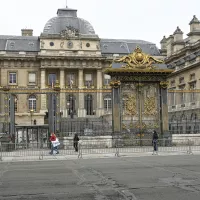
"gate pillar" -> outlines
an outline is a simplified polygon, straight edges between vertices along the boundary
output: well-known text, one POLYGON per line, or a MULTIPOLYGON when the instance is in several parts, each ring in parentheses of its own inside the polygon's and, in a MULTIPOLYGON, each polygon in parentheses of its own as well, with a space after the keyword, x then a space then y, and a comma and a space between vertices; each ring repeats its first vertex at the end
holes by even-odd
POLYGON ((119 81, 111 81, 110 85, 112 88, 112 101, 113 99, 112 106, 112 120, 113 134, 119 134, 121 131, 121 114, 120 97, 120 88, 121 82, 119 81))
POLYGON ((160 119, 161 123, 161 133, 164 138, 167 133, 168 135, 169 130, 168 121, 168 113, 167 96, 167 92, 168 82, 166 81, 161 81, 160 84, 160 103, 161 107, 160 111, 161 121, 160 119))

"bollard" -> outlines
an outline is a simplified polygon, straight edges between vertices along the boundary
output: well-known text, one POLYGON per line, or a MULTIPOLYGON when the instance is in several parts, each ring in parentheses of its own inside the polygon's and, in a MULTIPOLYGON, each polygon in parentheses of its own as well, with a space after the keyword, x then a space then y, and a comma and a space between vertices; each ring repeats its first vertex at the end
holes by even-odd
POLYGON ((189 138, 188 140, 188 149, 187 153, 189 154, 193 154, 191 148, 191 144, 189 138))
POLYGON ((119 154, 119 148, 118 141, 117 139, 116 146, 116 151, 115 156, 117 157, 121 156, 119 154))
POLYGON ((40 142, 39 145, 39 160, 43 160, 43 152, 41 148, 40 147, 40 142))
POLYGON ((82 147, 80 141, 78 144, 78 158, 82 158, 82 147))

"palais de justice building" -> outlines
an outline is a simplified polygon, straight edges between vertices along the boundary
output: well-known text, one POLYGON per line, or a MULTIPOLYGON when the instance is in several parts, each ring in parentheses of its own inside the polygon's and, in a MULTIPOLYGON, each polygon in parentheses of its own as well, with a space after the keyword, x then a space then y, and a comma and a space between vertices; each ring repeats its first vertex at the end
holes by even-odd
MULTIPOLYGON (((113 39, 104 39, 99 37, 90 23, 82 18, 77 17, 77 10, 68 8, 64 8, 57 11, 57 16, 52 18, 46 23, 40 36, 33 36, 33 30, 29 29, 22 29, 22 36, 0 35, 0 77, 1 87, 6 87, 18 89, 30 89, 35 88, 42 89, 54 87, 57 82, 63 91, 60 95, 60 111, 63 117, 69 117, 72 112, 74 117, 98 117, 111 114, 111 91, 109 88, 110 76, 104 74, 104 69, 109 67, 114 59, 132 53, 137 45, 141 48, 143 52, 158 58, 163 58, 158 48, 153 43, 141 40, 113 39)), ((30 124, 30 110, 34 111, 33 118, 39 124, 44 124, 45 114, 47 112, 48 100, 46 94, 36 94, 30 92, 26 94, 15 94, 15 120, 17 124, 30 124)), ((0 112, 2 121, 4 121, 5 111, 5 99, 1 95, 1 108, 0 112)), ((175 77, 175 73, 171 78, 171 84, 175 77)), ((179 46, 184 45, 181 40, 179 46)), ((194 38, 193 34, 191 31, 191 37, 194 38)), ((169 63, 173 57, 168 60, 169 63)), ((176 77, 175 81, 179 80, 176 77)))
POLYGON ((200 106, 200 96, 198 92, 190 92, 190 90, 200 89, 200 26, 200 22, 196 16, 193 16, 193 19, 189 22, 190 30, 187 38, 183 38, 183 33, 178 26, 173 34, 168 37, 164 37, 161 42, 161 49, 162 55, 166 56, 165 62, 170 69, 174 69, 174 71, 169 77, 169 90, 179 90, 179 93, 168 93, 168 101, 169 121, 170 129, 172 133, 199 133, 200 106))

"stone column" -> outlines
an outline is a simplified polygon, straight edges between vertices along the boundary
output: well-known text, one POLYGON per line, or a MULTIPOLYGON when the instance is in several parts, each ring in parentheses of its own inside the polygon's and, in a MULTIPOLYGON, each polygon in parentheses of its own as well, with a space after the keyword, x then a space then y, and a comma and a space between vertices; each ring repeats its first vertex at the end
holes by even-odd
POLYGON ((104 114, 103 103, 103 97, 102 92, 98 91, 101 89, 102 89, 103 84, 102 81, 103 83, 102 76, 102 70, 97 70, 97 104, 96 115, 99 117, 103 115, 104 114))
MULTIPOLYGON (((41 94, 41 107, 40 111, 41 113, 45 113, 47 110, 47 105, 46 94, 41 94)), ((40 80, 41 79, 40 81, 41 85, 40 84, 41 89, 45 89, 46 85, 46 71, 45 69, 41 69, 41 76, 40 80)))
POLYGON ((113 99, 112 107, 112 111, 113 125, 112 123, 113 130, 113 134, 115 135, 119 135, 121 132, 121 117, 120 100, 120 85, 121 85, 120 81, 112 81, 110 84, 112 88, 112 101, 113 99))
POLYGON ((161 136, 164 137, 168 137, 169 132, 168 117, 168 112, 167 95, 167 89, 168 83, 166 81, 162 81, 160 84, 160 100, 161 106, 160 104, 161 111, 160 109, 160 114, 161 120, 160 118, 161 132, 161 136))
MULTIPOLYGON (((63 117, 67 117, 65 116, 64 116, 66 108, 66 97, 65 93, 61 91, 60 96, 60 110, 63 114, 63 117)), ((60 88, 63 89, 65 88, 65 73, 64 69, 60 69, 60 82, 59 80, 60 84, 60 88)))
MULTIPOLYGON (((84 94, 83 92, 79 92, 79 102, 78 100, 79 105, 77 106, 79 106, 78 111, 78 117, 85 117, 86 115, 86 110, 84 108, 84 94)), ((83 76, 83 69, 79 69, 78 74, 78 86, 79 90, 83 89, 84 85, 83 76)))

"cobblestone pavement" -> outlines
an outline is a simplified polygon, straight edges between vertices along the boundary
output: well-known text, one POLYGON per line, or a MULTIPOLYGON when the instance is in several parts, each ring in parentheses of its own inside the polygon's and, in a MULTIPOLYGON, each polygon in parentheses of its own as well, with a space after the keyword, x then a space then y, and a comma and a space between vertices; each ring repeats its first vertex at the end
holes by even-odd
POLYGON ((200 192, 200 155, 172 155, 170 156, 154 156, 132 157, 125 157, 101 159, 88 159, 56 160, 46 161, 0 162, 0 200, 25 200, 29 199, 33 200, 121 200, 170 200, 174 199, 189 200, 199 200, 200 192))

